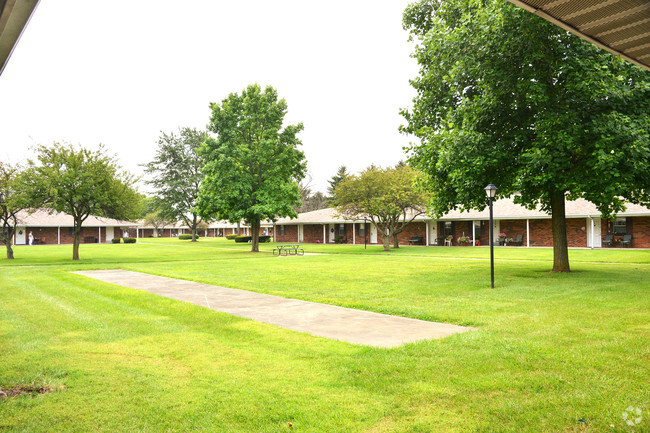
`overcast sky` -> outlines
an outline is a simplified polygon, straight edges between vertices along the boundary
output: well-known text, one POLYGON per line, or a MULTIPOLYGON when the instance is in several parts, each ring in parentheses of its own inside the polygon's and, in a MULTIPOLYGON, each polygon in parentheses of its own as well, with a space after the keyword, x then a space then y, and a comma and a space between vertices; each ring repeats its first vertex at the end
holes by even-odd
POLYGON ((249 84, 273 85, 288 104, 287 123, 304 122, 305 130, 300 134, 314 190, 326 191, 327 181, 343 163, 354 173, 373 163, 382 166, 392 165, 405 157, 402 148, 414 139, 398 133, 398 126, 404 122, 398 110, 408 106, 415 94, 408 81, 418 73, 415 61, 409 57, 412 50, 400 20, 408 1, 332 1, 324 3, 305 1, 247 1, 42 0, 0 78, 0 157, 16 163, 30 156, 31 145, 65 141, 90 147, 103 143, 135 175, 143 172, 138 164, 149 162, 155 151, 160 130, 170 132, 184 126, 204 129, 210 117, 209 102, 220 102, 231 92, 240 92, 249 84))

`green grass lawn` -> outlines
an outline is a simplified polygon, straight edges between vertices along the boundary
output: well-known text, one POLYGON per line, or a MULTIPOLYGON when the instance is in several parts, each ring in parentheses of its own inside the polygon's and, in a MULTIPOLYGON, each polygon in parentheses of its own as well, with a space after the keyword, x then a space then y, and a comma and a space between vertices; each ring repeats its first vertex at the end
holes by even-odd
POLYGON ((272 244, 263 244, 261 254, 249 254, 250 245, 204 238, 196 244, 175 239, 145 239, 134 245, 81 245, 79 263, 71 263, 72 246, 15 247, 16 261, 0 260, 0 388, 47 387, 53 392, 0 399, 0 431, 277 432, 650 432, 650 250, 570 250, 573 274, 551 274, 551 249, 496 248, 496 290, 489 290, 489 248, 407 247, 385 254, 380 247, 305 245, 307 253, 330 253, 278 258, 271 255, 272 244), (70 270, 120 268, 421 319, 475 326, 479 331, 387 349, 370 348, 314 337, 72 274, 70 270), (622 413, 629 406, 643 409, 643 421, 632 429, 623 422, 622 413))

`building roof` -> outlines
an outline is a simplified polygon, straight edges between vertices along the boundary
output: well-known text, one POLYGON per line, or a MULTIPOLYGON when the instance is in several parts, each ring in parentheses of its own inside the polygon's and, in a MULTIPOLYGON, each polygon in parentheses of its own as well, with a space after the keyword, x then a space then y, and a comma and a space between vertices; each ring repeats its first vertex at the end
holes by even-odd
POLYGON ((583 39, 650 71, 650 2, 646 0, 509 0, 509 1, 578 36, 583 39))
POLYGON ((38 0, 0 0, 0 73, 1 75, 22 33, 33 13, 38 3, 38 0))
MULTIPOLYGON (((533 219, 550 218, 549 214, 538 209, 530 210, 514 202, 512 198, 495 200, 493 207, 494 219, 533 219)), ((341 217, 333 207, 299 214, 298 218, 294 219, 285 218, 277 221, 277 225, 308 224, 317 224, 363 222, 363 219, 357 220, 352 220, 341 217)), ((601 215, 594 204, 584 199, 566 202, 566 216, 570 218, 583 217, 600 217, 601 215)), ((482 210, 472 210, 465 212, 454 210, 442 216, 439 220, 489 220, 489 211, 487 207, 482 210)), ((618 214, 620 216, 650 216, 650 209, 643 206, 628 203, 626 211, 618 214)), ((420 215, 415 218, 416 221, 431 220, 432 218, 426 215, 420 215)))
MULTIPOLYGON (((19 226, 38 227, 74 227, 74 222, 73 217, 67 214, 45 209, 38 209, 30 211, 20 211, 17 216, 19 226)), ((86 227, 131 227, 138 226, 139 223, 130 222, 107 218, 97 217, 91 215, 81 224, 86 227)))

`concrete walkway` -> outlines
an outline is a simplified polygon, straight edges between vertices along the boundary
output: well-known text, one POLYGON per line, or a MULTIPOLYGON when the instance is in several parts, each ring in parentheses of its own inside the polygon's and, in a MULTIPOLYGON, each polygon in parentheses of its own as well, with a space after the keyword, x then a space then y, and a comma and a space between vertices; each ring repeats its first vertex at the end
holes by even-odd
POLYGON ((439 338, 475 329, 454 325, 413 319, 292 299, 182 280, 123 270, 97 270, 95 271, 78 271, 74 273, 122 286, 141 290, 178 300, 188 302, 222 312, 314 335, 361 345, 389 348, 416 341, 439 338))

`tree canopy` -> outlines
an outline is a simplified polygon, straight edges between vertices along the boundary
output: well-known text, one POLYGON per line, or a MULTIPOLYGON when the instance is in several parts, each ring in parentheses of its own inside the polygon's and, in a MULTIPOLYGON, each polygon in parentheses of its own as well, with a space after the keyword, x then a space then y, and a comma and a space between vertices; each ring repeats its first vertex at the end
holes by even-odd
POLYGON ((128 220, 138 216, 140 199, 138 194, 132 187, 133 177, 121 170, 114 157, 108 156, 101 145, 95 151, 66 144, 55 143, 49 147, 41 145, 36 148, 37 158, 35 162, 31 160, 22 184, 33 208, 43 206, 58 212, 63 212, 72 216, 74 220, 73 260, 79 260, 79 247, 82 223, 91 215, 124 220, 128 220))
POLYGON ((4 243, 6 247, 6 253, 7 259, 14 259, 14 255, 12 245, 17 222, 17 214, 27 206, 23 191, 19 184, 21 172, 20 168, 0 161, 0 242, 4 243))
POLYGON ((417 91, 413 108, 401 111, 407 122, 401 131, 419 136, 421 144, 409 148, 410 161, 423 172, 422 184, 432 192, 431 208, 438 215, 457 207, 464 209, 486 207, 484 187, 491 182, 499 188, 498 197, 515 196, 515 201, 529 208, 538 206, 552 215, 554 255, 553 271, 569 271, 564 204, 566 199, 584 198, 594 203, 606 218, 622 210, 626 201, 646 205, 650 204, 650 74, 509 3, 498 0, 422 0, 408 7, 404 15, 404 24, 417 44, 414 55, 420 66, 419 76, 410 82, 417 91))
POLYGON ((241 94, 232 93, 219 104, 211 103, 212 114, 208 128, 217 138, 208 138, 200 153, 205 160, 204 172, 205 177, 199 198, 199 206, 202 216, 238 222, 243 219, 251 226, 253 253, 258 251, 260 221, 266 219, 275 220, 279 217, 294 217, 298 215, 292 207, 300 204, 298 181, 306 176, 306 163, 304 154, 299 148, 302 144, 296 135, 304 129, 302 123, 282 127, 287 110, 287 102, 279 98, 276 90, 269 86, 262 91, 258 84, 248 86, 241 94))
POLYGON ((384 250, 388 251, 390 247, 390 240, 392 235, 394 248, 399 248, 398 235, 419 215, 424 214, 427 197, 424 193, 415 188, 414 182, 418 173, 410 166, 402 165, 394 168, 383 169, 375 166, 371 166, 358 175, 349 175, 339 183, 335 191, 337 211, 348 219, 362 219, 367 218, 376 225, 383 240, 384 250))
POLYGON ((145 171, 149 176, 147 183, 155 188, 154 204, 160 221, 183 221, 192 231, 192 242, 196 241, 197 226, 203 221, 198 213, 197 203, 200 186, 204 176, 201 169, 204 164, 203 158, 199 155, 198 150, 208 137, 206 132, 190 128, 181 128, 178 135, 171 133, 161 133, 158 142, 158 147, 154 160, 145 165, 145 171))

